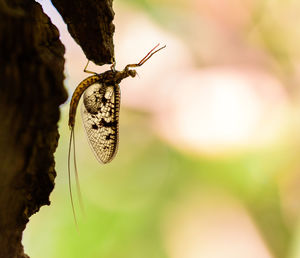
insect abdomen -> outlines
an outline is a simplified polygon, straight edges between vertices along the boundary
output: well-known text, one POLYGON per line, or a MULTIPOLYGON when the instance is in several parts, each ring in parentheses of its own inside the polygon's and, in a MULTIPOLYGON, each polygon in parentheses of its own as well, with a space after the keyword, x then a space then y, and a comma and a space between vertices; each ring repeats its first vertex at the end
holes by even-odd
POLYGON ((68 124, 70 128, 74 127, 75 121, 76 112, 79 101, 84 91, 90 86, 96 82, 100 80, 99 75, 93 75, 91 76, 90 76, 81 82, 79 84, 73 93, 70 105, 69 116, 69 122, 68 124))

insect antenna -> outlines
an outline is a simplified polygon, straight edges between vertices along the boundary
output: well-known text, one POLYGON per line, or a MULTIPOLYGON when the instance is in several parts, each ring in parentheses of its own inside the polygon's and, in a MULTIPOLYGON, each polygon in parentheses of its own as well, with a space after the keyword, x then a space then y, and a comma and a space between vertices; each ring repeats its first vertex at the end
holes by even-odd
POLYGON ((78 225, 75 211, 73 197, 71 184, 71 180, 70 163, 71 155, 72 143, 74 144, 75 141, 73 140, 74 138, 74 127, 71 127, 71 131, 69 143, 68 160, 68 177, 69 191, 71 203, 73 215, 76 227, 79 232, 78 225))

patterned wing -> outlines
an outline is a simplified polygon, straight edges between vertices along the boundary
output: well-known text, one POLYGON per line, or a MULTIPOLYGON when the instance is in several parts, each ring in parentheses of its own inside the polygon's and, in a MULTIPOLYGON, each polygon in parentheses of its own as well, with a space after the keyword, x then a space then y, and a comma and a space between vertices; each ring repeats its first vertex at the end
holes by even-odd
POLYGON ((120 96, 120 92, 119 85, 107 85, 100 83, 95 83, 85 90, 81 112, 83 122, 89 142, 95 155, 100 162, 105 164, 111 161, 114 157, 117 151, 119 130, 118 126, 119 122, 120 96))

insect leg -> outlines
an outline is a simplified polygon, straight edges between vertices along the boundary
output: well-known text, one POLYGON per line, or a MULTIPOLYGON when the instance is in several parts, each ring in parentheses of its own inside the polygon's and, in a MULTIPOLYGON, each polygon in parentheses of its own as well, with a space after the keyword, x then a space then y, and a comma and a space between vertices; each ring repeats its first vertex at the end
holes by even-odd
POLYGON ((116 65, 116 62, 114 56, 112 59, 112 66, 111 64, 110 68, 112 71, 116 71, 115 69, 116 65))
POLYGON ((88 61, 84 69, 84 72, 93 74, 97 74, 98 73, 87 70, 86 69, 90 61, 88 59, 88 61))
POLYGON ((138 67, 142 65, 148 60, 156 53, 162 49, 166 47, 166 45, 165 45, 162 47, 156 50, 155 50, 159 45, 158 43, 154 48, 150 50, 144 58, 142 58, 142 59, 139 63, 135 64, 129 64, 125 67, 125 71, 126 70, 131 67, 138 67))

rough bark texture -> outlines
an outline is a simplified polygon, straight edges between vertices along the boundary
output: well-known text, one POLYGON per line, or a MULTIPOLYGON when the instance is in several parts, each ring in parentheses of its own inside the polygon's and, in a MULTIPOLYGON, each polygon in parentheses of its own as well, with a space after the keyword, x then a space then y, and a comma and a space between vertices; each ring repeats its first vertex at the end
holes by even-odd
MULTIPOLYGON (((32 0, 0 0, 0 159, 0 258, 26 257, 21 243, 22 235, 30 216, 39 210, 42 205, 50 205, 49 196, 54 187, 54 181, 56 174, 53 154, 57 146, 59 137, 57 123, 60 116, 59 106, 67 99, 67 94, 63 86, 64 54, 64 47, 59 39, 59 32, 44 13, 40 5, 32 0)), ((113 29, 111 22, 113 15, 110 0, 94 10, 88 6, 87 1, 93 6, 102 1, 89 1, 83 0, 70 3, 66 1, 55 1, 68 24, 71 33, 80 44, 89 58, 99 64, 109 63, 113 55, 112 33, 113 29), (78 17, 74 18, 69 12, 71 6, 78 17), (91 31, 85 31, 89 23, 93 24, 91 31), (105 16, 99 18, 100 14, 105 16)))
POLYGON ((51 0, 53 4, 61 14, 65 22, 68 26, 68 30, 77 43, 81 46, 87 58, 96 64, 100 65, 112 63, 114 55, 113 36, 114 30, 114 26, 112 22, 114 17, 114 13, 112 7, 112 0, 51 0))
POLYGON ((22 233, 30 216, 37 211, 42 205, 49 204, 49 196, 54 186, 55 171, 53 154, 57 146, 58 136, 57 123, 59 119, 59 107, 66 99, 67 95, 63 87, 64 47, 59 40, 59 33, 47 16, 43 14, 41 6, 33 1, 15 1, 7 2, 1 1, 0 20, 1 81, 0 92, 0 190, 0 257, 27 257, 23 252, 21 241, 22 233))

